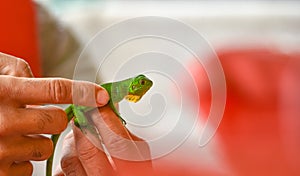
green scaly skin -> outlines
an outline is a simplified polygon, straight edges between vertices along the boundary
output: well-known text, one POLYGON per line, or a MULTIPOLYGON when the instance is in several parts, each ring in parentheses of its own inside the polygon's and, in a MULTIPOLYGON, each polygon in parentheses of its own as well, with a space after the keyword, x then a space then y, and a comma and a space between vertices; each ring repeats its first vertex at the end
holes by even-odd
MULTIPOLYGON (((126 121, 121 117, 120 113, 116 110, 115 104, 118 103, 125 98, 127 100, 133 102, 138 102, 146 92, 150 89, 153 84, 152 81, 143 75, 138 75, 138 76, 124 80, 116 82, 101 84, 102 87, 106 89, 110 97, 108 104, 110 107, 119 118, 124 125, 126 125, 126 121)), ((95 109, 95 107, 91 107, 79 106, 72 104, 65 109, 66 114, 69 122, 74 116, 74 121, 75 125, 81 129, 85 128, 89 130, 93 133, 94 128, 90 126, 90 125, 86 116, 85 117, 85 113, 91 110, 95 109)), ((46 173, 47 176, 52 176, 52 172, 53 158, 55 150, 56 145, 59 138, 60 134, 52 135, 51 139, 53 143, 54 151, 51 157, 47 160, 46 173)))

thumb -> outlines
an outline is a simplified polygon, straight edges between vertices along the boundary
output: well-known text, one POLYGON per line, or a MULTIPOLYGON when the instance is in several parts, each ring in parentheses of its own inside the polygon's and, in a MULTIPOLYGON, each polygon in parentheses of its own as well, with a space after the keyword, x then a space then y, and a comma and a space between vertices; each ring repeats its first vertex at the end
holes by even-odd
POLYGON ((71 132, 67 134, 68 135, 64 138, 62 152, 61 167, 59 167, 55 170, 55 174, 53 175, 58 176, 71 175, 75 173, 82 176, 86 176, 85 170, 84 169, 79 160, 76 152, 74 138, 74 134, 71 132))
POLYGON ((75 126, 73 122, 72 125, 76 150, 77 151, 77 155, 83 167, 87 174, 88 175, 101 175, 99 176, 106 175, 113 175, 114 171, 106 155, 103 151, 104 150, 100 150, 91 143, 76 126, 75 126))

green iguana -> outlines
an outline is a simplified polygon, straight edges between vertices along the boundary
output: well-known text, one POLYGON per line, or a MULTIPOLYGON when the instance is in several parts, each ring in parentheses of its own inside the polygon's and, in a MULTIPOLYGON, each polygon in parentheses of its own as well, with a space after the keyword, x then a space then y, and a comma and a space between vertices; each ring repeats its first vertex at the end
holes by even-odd
MULTIPOLYGON (((110 97, 108 104, 110 107, 120 119, 125 126, 126 122, 122 117, 114 105, 119 102, 124 99, 125 99, 131 102, 138 102, 148 90, 152 87, 153 83, 150 79, 143 75, 138 75, 138 76, 120 81, 116 82, 101 84, 102 87, 106 89, 110 97)), ((74 124, 81 129, 86 128, 89 130, 93 130, 95 128, 89 126, 88 120, 85 113, 91 110, 95 109, 95 107, 78 106, 78 105, 71 104, 70 106, 65 109, 69 122, 74 116, 74 124)), ((52 172, 53 157, 54 151, 52 155, 47 161, 46 175, 51 176, 52 172)), ((53 135, 51 138, 53 142, 54 150, 55 152, 55 147, 60 135, 61 134, 53 135)))

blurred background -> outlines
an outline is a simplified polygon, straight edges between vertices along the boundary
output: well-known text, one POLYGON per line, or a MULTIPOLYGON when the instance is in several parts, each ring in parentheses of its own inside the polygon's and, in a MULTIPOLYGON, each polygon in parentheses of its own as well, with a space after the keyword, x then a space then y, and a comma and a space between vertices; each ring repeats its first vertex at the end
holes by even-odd
MULTIPOLYGON (((189 68, 198 87, 201 101, 201 108, 199 101, 188 87, 191 83, 180 77, 181 70, 171 67, 176 78, 174 83, 169 79, 150 73, 156 85, 152 91, 153 96, 157 92, 164 96, 158 97, 158 101, 162 100, 168 107, 162 119, 156 119, 157 123, 145 129, 129 124, 128 128, 136 134, 149 140, 153 140, 172 131, 171 139, 185 132, 185 128, 173 130, 177 122, 174 118, 179 112, 181 96, 189 99, 188 104, 191 109, 186 109, 184 115, 186 124, 194 124, 193 116, 200 106, 201 116, 183 141, 165 155, 153 161, 154 167, 162 175, 189 173, 196 175, 294 175, 300 174, 298 166, 300 155, 298 149, 300 145, 299 95, 298 91, 299 82, 300 10, 300 1, 294 1, 166 1, 108 1, 86 0, 67 1, 55 0, 36 0, 54 19, 59 21, 60 25, 68 29, 77 40, 82 50, 96 34, 112 25, 122 21, 137 17, 150 16, 166 17, 178 20, 195 29, 216 52, 222 63, 226 79, 227 89, 227 99, 224 116, 221 125, 213 139, 204 147, 198 147, 199 135, 205 121, 210 103, 210 98, 209 82, 202 78, 206 76, 200 63, 193 64, 195 60, 194 56, 182 48, 167 41, 146 39, 129 42, 121 46, 109 56, 110 62, 104 64, 104 70, 100 70, 97 61, 97 50, 89 50, 90 59, 85 62, 88 66, 80 70, 83 79, 90 80, 91 70, 96 70, 100 80, 109 81, 116 75, 120 65, 124 64, 127 58, 133 57, 135 53, 146 52, 149 48, 153 50, 168 53, 186 68, 189 68), (187 88, 178 90, 178 84, 185 84, 187 88)), ((49 71, 49 75, 64 75, 64 71, 71 72, 68 68, 64 66, 49 71)), ((145 97, 145 104, 139 105, 135 111, 142 113, 150 110, 145 108, 152 99, 145 97)), ((149 144, 153 152, 161 147, 149 144)), ((123 110, 121 104, 121 114, 131 113, 123 110)), ((42 171, 37 170, 35 174, 39 176, 42 171)), ((42 169, 42 165, 36 167, 42 169)))
POLYGON ((230 47, 239 47, 247 45, 259 44, 270 46, 279 46, 285 50, 296 49, 299 44, 299 1, 242 1, 148 1, 104 1, 90 0, 74 1, 42 0, 37 2, 41 3, 65 25, 69 26, 84 44, 89 40, 99 31, 115 23, 131 18, 142 16, 162 16, 177 19, 191 26, 204 35, 214 48, 226 47, 230 41, 230 47))

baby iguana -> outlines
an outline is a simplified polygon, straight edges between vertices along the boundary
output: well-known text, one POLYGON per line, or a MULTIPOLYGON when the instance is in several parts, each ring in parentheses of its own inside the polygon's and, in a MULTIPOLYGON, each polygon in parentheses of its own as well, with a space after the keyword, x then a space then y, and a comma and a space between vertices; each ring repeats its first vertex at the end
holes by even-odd
MULTIPOLYGON (((110 97, 108 104, 110 107, 119 118, 125 126, 126 122, 121 116, 117 109, 116 110, 115 104, 119 102, 125 98, 127 100, 131 102, 138 102, 143 96, 151 87, 154 83, 144 75, 138 75, 138 76, 120 81, 116 82, 101 84, 102 87, 106 89, 110 97)), ((92 107, 78 106, 73 104, 65 109, 69 122, 74 116, 74 124, 81 129, 86 128, 93 131, 94 128, 88 126, 90 125, 86 116, 85 113, 96 108, 92 107)), ((52 176, 52 167, 54 151, 52 155, 47 161, 46 176, 52 176)), ((51 139, 53 142, 54 150, 60 134, 52 135, 51 139)))

